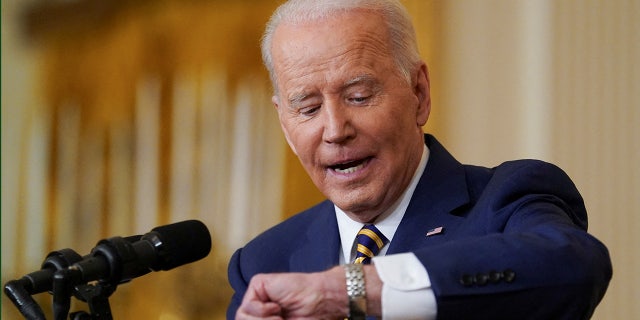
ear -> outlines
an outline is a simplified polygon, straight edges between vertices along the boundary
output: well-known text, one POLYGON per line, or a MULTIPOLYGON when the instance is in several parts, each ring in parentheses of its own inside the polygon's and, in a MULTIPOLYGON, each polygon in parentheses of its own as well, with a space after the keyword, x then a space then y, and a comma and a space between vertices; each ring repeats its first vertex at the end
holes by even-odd
POLYGON ((429 117, 431 109, 430 87, 430 83, 427 65, 422 61, 417 73, 415 82, 414 87, 414 93, 418 99, 418 107, 416 115, 416 119, 417 125, 421 127, 425 125, 429 117))
POLYGON ((296 156, 298 155, 296 150, 293 144, 290 139, 289 133, 286 126, 285 125, 284 120, 284 116, 285 110, 284 112, 283 107, 281 107, 279 98, 277 95, 273 95, 271 100, 274 106, 278 113, 279 121, 286 140, 289 146, 293 152, 296 156))

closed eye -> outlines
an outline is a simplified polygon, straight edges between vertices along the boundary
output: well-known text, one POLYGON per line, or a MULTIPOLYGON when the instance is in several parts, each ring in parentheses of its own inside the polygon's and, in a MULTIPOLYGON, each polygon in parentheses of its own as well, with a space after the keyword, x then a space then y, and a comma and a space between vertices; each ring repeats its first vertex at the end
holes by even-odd
POLYGON ((314 115, 319 111, 321 106, 319 105, 313 105, 315 106, 310 106, 301 108, 299 109, 299 113, 305 116, 312 116, 314 115))
POLYGON ((364 97, 353 97, 348 99, 351 103, 358 104, 362 104, 368 102, 370 98, 370 96, 366 96, 364 97))

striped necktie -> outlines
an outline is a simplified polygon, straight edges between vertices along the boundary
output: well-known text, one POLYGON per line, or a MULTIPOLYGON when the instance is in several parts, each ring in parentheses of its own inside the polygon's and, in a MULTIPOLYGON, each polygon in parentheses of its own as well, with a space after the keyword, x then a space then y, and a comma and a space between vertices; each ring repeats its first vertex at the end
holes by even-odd
POLYGON ((371 258, 378 254, 381 248, 390 241, 372 224, 370 224, 362 227, 362 228, 358 233, 356 237, 357 246, 356 251, 356 257, 354 263, 359 264, 368 264, 371 262, 371 258))

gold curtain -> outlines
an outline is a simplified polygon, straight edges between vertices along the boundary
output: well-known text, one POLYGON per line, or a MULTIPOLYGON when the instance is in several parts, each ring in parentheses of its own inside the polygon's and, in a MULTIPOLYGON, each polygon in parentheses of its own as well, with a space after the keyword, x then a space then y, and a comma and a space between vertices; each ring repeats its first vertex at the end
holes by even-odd
MULTIPOLYGON (((120 286, 110 300, 115 319, 222 319, 231 293, 226 280, 226 264, 232 249, 281 217, 281 212, 275 212, 276 219, 257 218, 254 225, 237 227, 251 218, 239 212, 243 220, 228 212, 200 213, 191 202, 205 203, 212 197, 228 204, 224 208, 235 208, 233 190, 251 187, 242 171, 266 177, 270 171, 280 176, 280 171, 252 164, 248 161, 283 166, 277 155, 263 161, 247 150, 265 151, 269 146, 256 137, 255 145, 235 146, 238 139, 247 142, 247 133, 259 135, 283 145, 282 138, 274 138, 275 120, 269 116, 269 83, 260 61, 259 40, 264 25, 275 5, 267 1, 81 1, 69 3, 38 4, 29 9, 25 24, 30 40, 41 52, 40 66, 42 105, 31 113, 28 129, 41 128, 39 149, 44 148, 43 170, 42 218, 22 206, 18 212, 14 255, 2 263, 14 264, 13 274, 2 274, 5 281, 35 270, 48 251, 70 247, 85 255, 97 240, 112 236, 147 232, 154 226, 191 218, 203 219, 213 233, 213 252, 206 260, 165 273, 156 273, 120 286), (201 173, 214 166, 213 179, 229 182, 198 189, 192 184, 211 185, 201 173), (208 145, 207 132, 218 137, 215 147, 208 145), (46 242, 34 250, 21 248, 40 241, 46 242), (251 156, 243 162, 231 159, 239 154, 251 156), (246 165, 235 170, 234 162, 246 165), (42 232, 40 238, 27 235, 42 232), (183 180, 179 173, 185 173, 189 178, 183 180), (199 121, 208 116, 210 122, 199 121), (156 201, 144 199, 146 194, 156 201)), ((3 295, 3 318, 18 318, 14 309, 3 295)), ((23 199, 32 199, 34 191, 25 181, 19 193, 23 199)), ((37 296, 46 313, 50 313, 50 295, 37 296)), ((276 202, 264 208, 280 208, 281 194, 276 192, 276 202)), ((74 304, 71 310, 87 308, 82 304, 74 304)), ((30 167, 25 169, 22 180, 28 179, 30 167)), ((252 202, 251 196, 235 202, 252 202)), ((37 156, 27 150, 25 158, 37 156)), ((255 184, 263 189, 268 182, 255 184)), ((272 151, 284 150, 276 145, 272 151)))

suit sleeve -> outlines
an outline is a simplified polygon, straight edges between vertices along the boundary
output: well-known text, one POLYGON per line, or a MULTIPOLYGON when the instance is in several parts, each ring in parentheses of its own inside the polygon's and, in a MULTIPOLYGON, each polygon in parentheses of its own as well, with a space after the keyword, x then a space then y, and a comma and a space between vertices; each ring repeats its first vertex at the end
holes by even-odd
POLYGON ((438 304, 438 319, 465 319, 469 318, 496 319, 588 319, 603 296, 612 273, 609 255, 605 246, 586 232, 587 223, 586 214, 580 195, 569 178, 557 167, 545 163, 532 161, 525 164, 507 164, 497 168, 491 179, 482 189, 472 206, 461 215, 465 222, 458 232, 463 235, 457 240, 418 250, 414 252, 428 271, 438 304))
POLYGON ((241 303, 248 286, 248 282, 244 278, 240 269, 240 256, 243 249, 238 249, 232 256, 229 263, 228 268, 228 280, 232 287, 234 292, 227 310, 226 319, 235 319, 235 315, 241 303))

